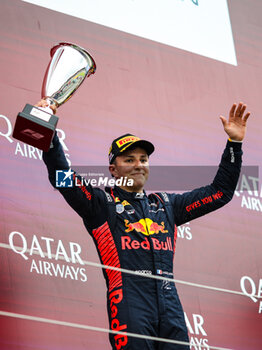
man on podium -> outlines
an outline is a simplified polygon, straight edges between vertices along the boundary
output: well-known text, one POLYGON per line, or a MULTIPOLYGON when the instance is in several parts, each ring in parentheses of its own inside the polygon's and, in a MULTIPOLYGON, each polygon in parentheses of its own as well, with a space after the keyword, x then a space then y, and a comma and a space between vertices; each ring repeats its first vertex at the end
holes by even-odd
MULTIPOLYGON (((155 151, 152 143, 130 134, 122 135, 113 141, 109 151, 109 171, 115 179, 128 178, 133 185, 124 184, 103 190, 90 186, 75 186, 68 188, 59 188, 59 190, 69 204, 82 218, 85 226, 94 241, 102 264, 135 272, 135 274, 129 274, 119 270, 103 269, 107 287, 107 304, 110 329, 119 333, 109 335, 113 350, 179 350, 189 349, 189 340, 182 307, 174 283, 169 281, 149 277, 154 275, 173 279, 173 264, 177 231, 177 226, 220 208, 232 199, 238 180, 241 168, 242 144, 245 135, 247 119, 251 113, 245 113, 246 105, 241 103, 232 105, 228 120, 224 116, 220 116, 225 132, 229 136, 216 176, 211 184, 182 194, 159 193, 147 195, 143 187, 149 175, 149 156, 155 151), (154 337, 177 341, 173 343, 153 340, 154 337), (200 200, 212 195, 213 201, 205 204, 200 200), (149 337, 141 338, 131 336, 127 333, 134 333, 149 337)), ((61 169, 71 171, 56 133, 50 150, 42 155, 47 168, 51 184, 56 188, 56 171, 61 169)), ((36 106, 45 108, 46 102, 42 99, 36 106)), ((82 180, 74 173, 76 181, 82 180)))

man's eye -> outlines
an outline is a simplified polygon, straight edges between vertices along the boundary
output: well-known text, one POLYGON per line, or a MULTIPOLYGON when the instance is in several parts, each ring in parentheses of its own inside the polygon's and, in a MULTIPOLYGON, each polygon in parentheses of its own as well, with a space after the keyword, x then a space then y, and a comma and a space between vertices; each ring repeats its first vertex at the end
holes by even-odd
POLYGON ((142 159, 141 161, 142 163, 146 163, 147 161, 147 159, 142 159))
POLYGON ((125 162, 130 163, 132 163, 133 160, 131 159, 126 159, 125 162))

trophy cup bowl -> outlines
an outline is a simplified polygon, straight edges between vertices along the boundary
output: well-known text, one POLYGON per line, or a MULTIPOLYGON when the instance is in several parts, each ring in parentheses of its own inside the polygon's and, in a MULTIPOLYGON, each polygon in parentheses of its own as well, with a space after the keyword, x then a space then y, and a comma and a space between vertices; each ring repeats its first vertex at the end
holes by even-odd
MULTIPOLYGON (((96 69, 96 65, 94 60, 86 50, 74 44, 62 42, 50 49, 51 59, 45 73, 42 86, 41 98, 46 100, 49 106, 54 105, 58 107, 70 99, 75 92, 83 82, 85 78, 94 73, 96 69)), ((35 107, 27 103, 22 112, 18 113, 13 133, 13 137, 46 152, 49 150, 58 120, 58 117, 54 115, 51 107, 35 107)))

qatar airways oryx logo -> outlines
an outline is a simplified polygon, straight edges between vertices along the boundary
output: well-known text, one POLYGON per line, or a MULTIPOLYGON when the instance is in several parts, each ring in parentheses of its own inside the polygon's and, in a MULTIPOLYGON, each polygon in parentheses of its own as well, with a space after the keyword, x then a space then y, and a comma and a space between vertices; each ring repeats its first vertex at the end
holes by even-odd
POLYGON ((239 197, 241 200, 241 207, 246 209, 255 211, 260 212, 262 212, 262 186, 260 183, 259 185, 259 180, 258 176, 244 174, 243 172, 240 177, 235 193, 236 197, 239 197))
POLYGON ((58 278, 69 279, 77 281, 86 282, 87 280, 86 270, 82 266, 84 263, 81 257, 82 248, 77 242, 69 242, 65 243, 61 239, 57 240, 51 237, 47 237, 43 236, 39 237, 35 235, 31 238, 27 238, 22 232, 14 231, 9 234, 9 245, 13 252, 21 256, 26 261, 30 262, 29 272, 40 275, 44 275, 49 277, 58 278))
POLYGON ((258 306, 258 313, 262 314, 262 300, 258 301, 262 298, 262 279, 258 279, 260 280, 256 282, 249 276, 243 276, 240 281, 241 291, 255 303, 257 303, 259 301, 258 306))
MULTIPOLYGON (((12 139, 13 128, 12 124, 8 117, 0 114, 0 136, 10 144, 14 150, 14 154, 18 157, 28 158, 35 160, 42 160, 42 156, 43 152, 37 148, 19 141, 12 139)), ((62 129, 56 129, 59 139, 64 151, 65 151, 65 155, 70 166, 71 164, 69 157, 70 157, 68 152, 68 148, 65 142, 66 134, 62 129)))

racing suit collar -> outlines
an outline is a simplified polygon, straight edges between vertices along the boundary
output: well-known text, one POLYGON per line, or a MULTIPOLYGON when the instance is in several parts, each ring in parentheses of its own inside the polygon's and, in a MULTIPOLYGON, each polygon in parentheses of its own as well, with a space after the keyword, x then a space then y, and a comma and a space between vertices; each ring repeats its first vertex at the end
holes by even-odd
POLYGON ((146 193, 143 189, 143 192, 129 192, 124 190, 117 186, 114 186, 114 189, 106 188, 106 191, 112 194, 113 191, 113 195, 116 195, 124 199, 142 200, 147 197, 146 193))

